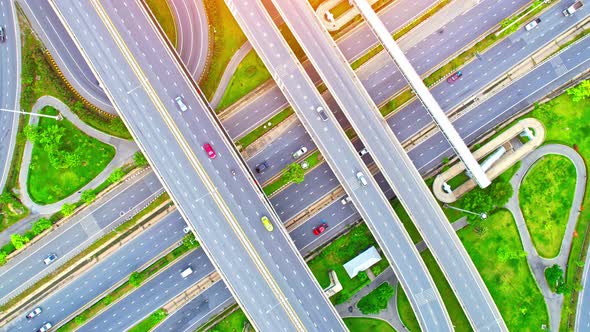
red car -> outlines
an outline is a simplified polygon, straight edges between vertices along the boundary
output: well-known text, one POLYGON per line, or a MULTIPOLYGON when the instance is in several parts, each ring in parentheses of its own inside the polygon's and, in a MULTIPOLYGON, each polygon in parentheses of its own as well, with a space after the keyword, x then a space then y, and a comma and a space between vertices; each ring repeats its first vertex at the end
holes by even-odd
POLYGON ((448 83, 453 83, 459 79, 462 75, 462 73, 461 71, 457 71, 457 72, 450 76, 447 80, 448 83))
POLYGON ((325 221, 326 220, 322 220, 322 224, 321 224, 317 227, 313 229, 313 234, 317 236, 324 232, 329 226, 328 225, 325 221))
POLYGON ((203 147, 209 157, 209 158, 214 159, 216 157, 216 153, 209 143, 207 143, 203 145, 203 147))

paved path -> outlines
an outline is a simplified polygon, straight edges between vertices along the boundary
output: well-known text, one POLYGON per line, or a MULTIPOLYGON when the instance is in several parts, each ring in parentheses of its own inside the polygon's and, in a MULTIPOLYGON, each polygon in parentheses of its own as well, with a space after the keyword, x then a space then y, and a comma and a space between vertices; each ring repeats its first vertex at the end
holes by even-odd
MULTIPOLYGON (((121 166, 132 158, 133 154, 138 151, 138 147, 134 142, 111 136, 91 127, 78 118, 66 105, 56 98, 49 96, 43 96, 33 105, 32 112, 36 113, 44 107, 49 106, 53 107, 78 128, 88 135, 112 146, 116 149, 116 155, 103 171, 79 191, 60 201, 52 204, 44 205, 40 205, 32 201, 27 190, 27 183, 29 167, 32 152, 33 144, 27 141, 24 152, 22 164, 19 175, 19 185, 21 189, 20 196, 23 204, 31 209, 31 215, 45 215, 54 213, 60 210, 63 204, 77 202, 80 198, 82 191, 93 188, 105 181, 113 170, 121 166)), ((36 124, 39 117, 31 116, 29 124, 36 124)))
POLYGON ((242 61, 245 57, 252 49, 252 45, 247 40, 236 52, 232 57, 225 69, 219 84, 210 102, 213 109, 217 109, 217 107, 226 91, 229 84, 237 68, 242 61))
POLYGON ((522 165, 512 178, 510 182, 514 190, 514 194, 506 206, 514 215, 524 249, 527 253, 527 259, 544 297, 548 308, 550 320, 550 329, 558 332, 561 315, 561 310, 563 302, 563 296, 553 293, 550 289, 544 277, 544 269, 558 263, 565 271, 576 223, 580 213, 579 208, 581 206, 584 196, 587 173, 583 158, 574 150, 568 146, 557 144, 549 144, 541 147, 534 151, 522 160, 522 165), (555 257, 550 259, 539 256, 534 246, 519 205, 518 192, 523 179, 528 171, 537 161, 545 156, 551 154, 555 154, 564 156, 570 159, 573 163, 576 169, 576 187, 568 222, 559 254, 555 257))

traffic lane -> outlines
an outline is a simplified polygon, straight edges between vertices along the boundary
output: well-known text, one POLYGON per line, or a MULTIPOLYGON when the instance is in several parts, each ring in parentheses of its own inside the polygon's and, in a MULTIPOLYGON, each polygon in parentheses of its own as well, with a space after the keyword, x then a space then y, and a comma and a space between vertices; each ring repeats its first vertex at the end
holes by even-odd
MULTIPOLYGON (((423 73, 435 64, 430 61, 441 61, 477 37, 479 32, 486 31, 505 15, 509 15, 510 11, 523 5, 520 0, 501 7, 500 17, 482 18, 483 15, 488 13, 491 9, 489 1, 474 7, 458 18, 451 21, 445 29, 452 31, 447 34, 433 34, 424 41, 417 44, 408 51, 408 55, 423 73), (425 56, 432 53, 433 46, 444 51, 437 51, 436 56, 425 56), (460 33, 462 38, 453 38, 460 33), (477 22, 485 22, 478 26, 477 22), (470 24, 465 24, 466 20, 470 24)), ((381 52, 357 71, 362 83, 376 103, 382 102, 406 86, 406 82, 387 53, 381 52)), ((405 134, 417 132, 432 121, 426 110, 422 108, 420 103, 414 102, 413 108, 395 115, 396 119, 388 121, 397 135, 405 134)), ((461 89, 454 87, 448 88, 444 82, 440 94, 449 94, 447 99, 441 101, 441 107, 449 109, 448 102, 456 103, 462 96, 475 88, 468 84, 466 89, 461 89)), ((343 115, 330 93, 326 92, 322 95, 344 128, 348 128, 349 124, 343 115)), ((276 154, 271 144, 257 154, 256 164, 272 155, 276 154), (272 151, 265 152, 266 148, 272 151)), ((283 162, 280 166, 284 167, 289 158, 274 156, 283 162)), ((267 177, 257 177, 262 184, 267 177)), ((467 69, 465 76, 471 75, 471 70, 467 69)), ((294 137, 300 138, 303 133, 297 133, 294 137)), ((436 97, 437 92, 433 89, 433 93, 436 97)), ((514 45, 516 49, 518 45, 514 45)))
MULTIPOLYGON (((276 80, 281 81, 284 90, 293 106, 302 117, 304 124, 318 145, 352 199, 356 203, 372 229, 392 265, 400 275, 404 286, 413 297, 428 294, 428 301, 422 301, 416 306, 419 316, 429 327, 450 322, 439 296, 431 296, 438 293, 420 257, 403 226, 381 191, 368 175, 363 178, 366 184, 360 185, 356 175, 358 171, 368 174, 368 171, 336 121, 322 121, 316 111, 316 107, 324 105, 316 88, 302 69, 297 67, 297 62, 279 32, 265 14, 259 3, 255 2, 233 12, 239 24, 243 27, 253 46, 273 74, 276 80), (386 243, 397 243, 396 252, 403 251, 406 255, 392 255, 393 250, 386 243), (378 232, 386 224, 390 224, 386 235, 378 232), (264 36, 264 40, 258 39, 257 36, 264 36), (245 13, 243 17, 235 13, 245 13), (273 47, 279 44, 279 48, 273 47)), ((230 7, 246 5, 226 0, 230 7)))
MULTIPOLYGON (((290 248, 280 242, 289 243, 286 237, 276 237, 266 231, 260 221, 262 207, 256 207, 250 199, 257 195, 253 190, 244 191, 244 196, 237 196, 236 200, 241 201, 234 206, 236 211, 243 207, 242 211, 246 211, 246 205, 250 213, 244 215, 245 221, 249 223, 248 227, 244 227, 244 231, 250 240, 258 238, 259 242, 254 244, 259 250, 261 257, 278 269, 278 275, 283 274, 284 278, 276 278, 282 289, 292 301, 299 299, 301 305, 296 305, 296 309, 308 326, 317 325, 317 321, 322 320, 323 328, 335 328, 334 322, 340 323, 336 313, 321 292, 310 272, 306 273, 306 269, 299 255, 302 266, 296 267, 289 263, 299 259, 294 247, 290 248), (282 246, 287 253, 274 257, 269 253, 282 246), (304 301, 308 302, 306 308, 315 308, 315 313, 311 314, 303 306, 304 301), (289 279, 299 281, 296 287, 285 281, 289 279), (323 299, 325 306, 320 306, 316 303, 318 298, 323 299), (301 300, 302 296, 307 299, 301 300), (336 319, 331 322, 330 318, 336 319)), ((189 143, 200 150, 203 142, 208 142, 216 148, 218 163, 223 163, 223 156, 231 156, 228 147, 216 141, 215 128, 200 132, 189 128, 188 123, 177 119, 176 123, 187 124, 186 128, 181 127, 180 130, 185 130, 185 137, 189 137, 189 143)), ((134 40, 146 40, 151 39, 142 31, 133 26, 126 26, 124 22, 130 22, 133 18, 125 16, 132 11, 124 12, 123 8, 113 7, 113 12, 120 20, 123 29, 128 29, 129 33, 127 43, 138 50, 134 54, 146 54, 150 51, 154 52, 155 46, 142 48, 141 45, 133 45, 134 40)), ((176 70, 170 62, 162 64, 153 73, 148 73, 155 85, 162 81, 165 85, 156 91, 164 91, 170 99, 171 109, 177 107, 172 101, 174 94, 165 90, 165 87, 178 86, 169 73, 176 70)), ((218 191, 227 190, 226 198, 239 190, 252 189, 250 179, 242 179, 238 176, 239 181, 229 181, 232 185, 227 185, 227 189, 218 187, 218 191)), ((225 179, 229 176, 227 170, 220 173, 219 168, 212 159, 206 158, 207 162, 204 166, 210 176, 218 178, 218 183, 222 182, 226 185, 225 179)), ((183 95, 190 106, 198 104, 189 102, 191 91, 185 90, 183 95)), ((137 60, 146 67, 151 63, 142 57, 137 60)), ((235 169, 239 166, 226 163, 224 169, 235 169)), ((181 118, 181 113, 176 111, 172 115, 181 118)), ((195 121, 193 128, 198 128, 199 124, 195 121)), ((136 17, 134 24, 140 23, 136 17)), ((227 202, 230 206, 235 202, 227 202)), ((261 310, 260 314, 267 314, 261 310)), ((266 323, 271 323, 267 318, 266 323)), ((115 19, 115 24, 119 20, 115 19)))
POLYGON ((212 285, 179 309, 171 314, 159 325, 153 331, 160 332, 169 331, 173 332, 182 331, 193 331, 219 314, 227 307, 235 303, 235 301, 223 281, 221 280, 212 285))
MULTIPOLYGON (((432 248, 459 300, 465 308, 474 328, 481 329, 506 330, 502 317, 486 287, 443 213, 400 143, 383 124, 382 116, 368 94, 361 86, 360 80, 356 77, 343 56, 337 50, 329 35, 310 8, 309 4, 279 0, 274 0, 297 39, 321 74, 324 82, 337 100, 375 160, 379 163, 383 173, 416 224, 425 240, 432 248)), ((439 319, 430 321, 426 318, 420 321, 422 327, 431 328, 446 321, 450 330, 450 320, 443 309, 443 316, 434 316, 439 319)), ((419 311, 422 300, 414 294, 410 300, 414 308, 419 311)), ((442 302, 440 295, 434 292, 430 298, 442 302)))
MULTIPOLYGON (((228 118, 223 121, 224 126, 233 140, 239 138, 268 120, 274 115, 289 105, 281 91, 274 83, 272 88, 263 92, 263 94, 255 98, 255 101, 240 106, 238 110, 228 118)), ((403 26, 408 23, 417 15, 434 4, 434 0, 419 1, 407 0, 398 0, 394 5, 386 7, 378 13, 392 33, 403 26)), ((366 51, 376 45, 377 40, 363 21, 359 26, 338 40, 340 49, 346 54, 348 59, 353 59, 360 56, 366 51)), ((303 65, 306 71, 313 81, 319 83, 319 76, 309 61, 304 61, 303 65)))
POLYGON ((23 330, 28 331, 41 326, 43 322, 50 322, 54 324, 61 321, 109 289, 121 280, 126 279, 131 273, 162 253, 164 249, 181 240, 185 234, 182 230, 184 226, 179 212, 175 212, 166 216, 160 221, 100 261, 93 267, 54 292, 45 299, 24 311, 20 317, 9 323, 6 327, 8 331, 18 331, 23 330), (31 310, 37 306, 42 308, 42 313, 30 321, 24 316, 31 310))
MULTIPOLYGON (((453 109, 470 96, 484 88, 491 82, 542 47, 553 40, 560 34, 572 27, 590 13, 590 9, 585 9, 580 15, 573 18, 564 16, 561 12, 561 6, 555 6, 542 15, 543 25, 531 31, 519 30, 487 51, 481 54, 482 60, 474 60, 460 69, 464 74, 462 78, 452 84, 444 82, 434 87, 431 91, 443 109, 447 112, 453 109)), ((393 115, 387 121, 402 142, 432 123, 429 113, 423 108, 419 102, 415 101, 403 110, 393 115)), ((388 84, 387 78, 380 86, 388 84)), ((376 103, 383 101, 376 97, 376 103)))
POLYGON ((204 69, 207 60, 209 31, 208 22, 205 9, 202 0, 191 1, 173 0, 168 3, 174 13, 177 36, 177 49, 181 58, 194 79, 198 81, 204 69))
POLYGON ((173 299, 185 290, 195 284, 214 271, 214 268, 201 247, 178 260, 155 276, 154 278, 144 283, 139 287, 119 301, 86 323, 81 330, 84 331, 124 331, 130 328, 137 322, 145 318, 153 312, 162 307, 162 305, 173 299), (184 279, 181 275, 181 272, 190 267, 194 271, 184 279))
MULTIPOLYGON (((0 107, 7 110, 16 110, 18 102, 18 96, 20 89, 19 73, 20 61, 19 56, 20 52, 19 31, 18 27, 15 23, 15 9, 12 1, 0 0, 0 25, 4 27, 6 36, 4 41, 0 45, 0 55, 3 60, 0 64, 0 107)), ((4 111, 0 111, 0 189, 3 190, 6 182, 11 163, 18 126, 18 117, 15 113, 4 111)))
MULTIPOLYGON (((590 67, 590 39, 586 37, 566 51, 539 66, 535 69, 496 94, 460 117, 454 123, 457 129, 466 142, 471 143, 484 134, 523 109, 532 105, 544 96, 586 70, 590 67)), ((427 159, 424 155, 420 155, 419 151, 441 139, 440 133, 437 133, 410 152, 423 173, 428 172, 438 165, 443 157, 453 155, 447 145, 439 144, 434 151, 430 152, 427 159)))
MULTIPOLYGON (((193 220, 207 210, 211 214, 216 208, 209 202, 200 201, 195 203, 191 200, 187 201, 188 194, 193 197, 199 197, 198 192, 208 192, 203 187, 203 185, 192 171, 186 174, 186 169, 181 166, 189 164, 188 160, 179 159, 178 155, 182 156, 183 152, 176 148, 177 151, 170 151, 171 147, 158 146, 175 140, 168 131, 160 132, 157 142, 149 139, 148 135, 157 132, 157 128, 166 128, 166 124, 160 123, 159 114, 150 115, 145 113, 135 116, 131 110, 130 114, 124 114, 132 119, 127 119, 135 133, 140 133, 143 127, 149 128, 145 136, 139 139, 140 142, 151 142, 150 146, 144 146, 144 149, 148 149, 147 156, 160 156, 161 166, 160 170, 164 182, 169 181, 168 186, 173 185, 172 195, 176 194, 175 200, 179 202, 179 208, 185 212, 184 215, 193 216, 191 223, 197 230, 202 230, 200 236, 204 243, 208 243, 212 245, 213 241, 217 241, 214 247, 224 248, 226 249, 216 249, 218 259, 217 263, 225 267, 221 271, 231 271, 232 267, 227 264, 236 261, 237 257, 243 256, 243 262, 250 262, 251 257, 245 257, 243 250, 239 250, 233 245, 239 241, 231 236, 223 239, 216 235, 209 234, 211 225, 217 225, 216 230, 220 230, 224 234, 236 234, 228 229, 224 231, 222 224, 227 228, 226 220, 211 218, 205 222, 205 220, 193 220), (223 255, 224 250, 231 254, 232 259, 229 261, 218 255, 223 255), (187 181, 179 183, 178 175, 183 173, 187 180, 187 181), (178 165, 171 165, 165 162, 169 160, 178 160, 178 165), (150 154, 149 149, 153 149, 150 154)), ((114 18, 113 22, 117 29, 128 32, 121 37, 133 51, 142 56, 134 58, 135 60, 145 67, 151 66, 152 63, 146 60, 148 53, 152 59, 157 59, 161 62, 154 71, 146 74, 151 83, 154 84, 154 91, 167 97, 159 96, 160 100, 167 101, 166 99, 170 98, 167 106, 171 109, 175 109, 175 105, 170 96, 167 87, 178 86, 177 82, 171 81, 166 77, 168 71, 173 72, 178 72, 178 68, 175 68, 172 61, 163 62, 162 57, 167 51, 159 41, 159 36, 156 31, 151 28, 151 23, 135 5, 133 10, 119 10, 116 6, 121 4, 115 4, 108 2, 106 6, 109 16, 114 18), (152 42, 139 44, 134 40, 145 40, 152 42), (135 20, 130 20, 126 16, 130 14, 135 16, 135 20), (125 22, 129 22, 134 21, 133 26, 127 27, 125 22), (166 84, 159 82, 159 77, 162 77, 166 84), (152 55, 157 53, 157 57, 152 55)), ((289 246, 284 234, 275 233, 279 237, 274 237, 285 249, 280 260, 274 259, 267 253, 269 250, 263 247, 265 243, 260 238, 266 239, 271 238, 266 244, 270 243, 275 247, 280 245, 275 241, 273 244, 273 235, 261 230, 263 227, 259 221, 259 210, 265 210, 265 207, 258 207, 254 204, 246 205, 242 211, 235 200, 225 201, 234 213, 239 212, 235 215, 238 220, 251 223, 248 227, 243 227, 243 231, 247 237, 252 241, 259 255, 257 259, 259 258, 265 261, 265 266, 270 269, 275 276, 285 274, 290 276, 297 272, 293 269, 300 269, 298 276, 292 278, 300 281, 301 288, 307 291, 307 295, 311 292, 316 292, 317 296, 310 296, 313 302, 303 298, 302 302, 312 308, 314 303, 320 310, 313 312, 316 314, 324 309, 328 309, 331 313, 335 313, 329 304, 324 300, 328 308, 322 304, 321 308, 316 303, 318 299, 323 297, 319 288, 311 278, 311 274, 303 268, 293 263, 299 259, 297 254, 289 246), (291 263, 285 263, 287 255, 291 259, 291 263), (283 270, 277 271, 281 266, 283 270), (258 214, 258 218, 254 216, 258 214), (254 234, 258 230, 258 234, 254 234)), ((102 65, 101 71, 106 74, 109 80, 107 85, 117 96, 113 99, 131 103, 138 109, 146 108, 145 101, 149 100, 143 90, 136 90, 128 94, 128 89, 132 89, 138 85, 133 75, 129 75, 129 67, 119 65, 127 60, 120 61, 114 72, 108 70, 108 65, 97 59, 93 59, 95 64, 102 65), (132 78, 135 82, 130 82, 128 78, 132 78), (129 84, 122 86, 121 82, 129 84)), ((286 313, 282 309, 279 313, 276 307, 271 317, 264 312, 264 307, 272 307, 274 296, 267 294, 264 306, 255 303, 255 298, 248 295, 242 304, 246 303, 251 306, 258 308, 259 319, 258 320, 259 324, 266 324, 270 328, 274 327, 279 329, 283 322, 287 322, 286 313)), ((231 197, 232 194, 241 190, 251 191, 252 195, 245 196, 253 198, 259 193, 253 192, 251 187, 247 186, 247 180, 244 180, 241 173, 238 178, 242 183, 238 186, 230 182, 233 191, 225 188, 229 184, 225 182, 219 183, 217 190, 223 197, 231 197)), ((100 57, 106 52, 110 59, 117 56, 110 51, 113 46, 113 40, 108 39, 99 43, 85 43, 94 54, 89 53, 91 57, 95 56, 100 57)), ((252 274, 253 269, 246 269, 246 274, 244 278, 249 279, 249 283, 242 280, 242 284, 236 285, 235 291, 239 287, 239 291, 243 294, 247 294, 251 292, 247 285, 252 284, 255 278, 259 285, 267 285, 265 281, 256 278, 261 278, 258 273, 252 274)), ((205 157, 202 151, 194 155, 201 160, 202 167, 214 178, 219 178, 219 171, 212 165, 212 161, 205 157)), ((189 85, 182 84, 178 87, 179 93, 183 93, 188 105, 199 105, 195 96, 191 93, 189 85)), ((297 292, 292 288, 286 288, 286 284, 279 281, 282 290, 291 299, 290 304, 298 302, 297 292)), ((222 156, 228 152, 225 142, 219 141, 220 144, 210 140, 213 146, 217 146, 218 159, 224 160, 222 156)), ((219 138, 221 133, 216 134, 217 128, 211 124, 211 118, 204 118, 210 134, 205 136, 219 138)), ((179 121, 183 115, 172 112, 167 115, 172 117, 175 123, 187 125, 186 128, 182 126, 179 130, 188 130, 187 122, 179 121)), ((76 31, 82 32, 89 30, 85 25, 88 22, 74 22, 70 21, 74 26, 76 31)), ((189 143, 193 146, 195 141, 199 142, 198 147, 202 144, 203 140, 199 140, 196 134, 191 133, 190 135, 184 134, 183 136, 188 138, 189 143)), ((93 8, 84 8, 85 4, 81 3, 75 3, 79 8, 83 8, 82 13, 87 16, 87 12, 93 12, 93 8)), ((270 289, 263 290, 258 285, 257 294, 263 293, 270 294, 270 289)), ((330 319, 322 322, 328 325, 335 321, 339 321, 336 316, 331 316, 335 319, 330 319)), ((93 16, 94 24, 90 30, 95 29, 96 24, 100 20, 93 16)), ((62 13, 69 9, 66 2, 62 13)), ((329 316, 329 314, 323 313, 319 318, 329 316)), ((211 115, 206 112, 203 112, 206 117, 211 115)), ((198 132, 201 137, 206 134, 198 132)), ((235 164, 235 159, 229 161, 235 164)), ((312 323, 308 321, 306 325, 308 326, 312 323)), ((92 38, 93 34, 87 34, 92 38)), ((228 177, 224 173, 223 177, 228 177)), ((256 313, 249 311, 253 315, 256 313)), ((302 320, 307 320, 304 316, 302 320)), ((295 304, 298 308, 302 307, 295 304)), ((175 74, 174 77, 180 77, 175 74)), ((102 22, 97 25, 101 26, 102 22)))
POLYGON ((162 188, 154 174, 150 172, 140 175, 101 197, 90 206, 82 211, 71 221, 46 235, 42 240, 29 247, 0 268, 0 277, 3 281, 0 285, 0 298, 3 303, 57 268, 101 236, 105 234, 121 223, 137 213, 163 192, 162 188), (58 259, 49 265, 44 265, 43 260, 51 253, 57 254, 58 259))
POLYGON ((35 31, 39 36, 49 51, 64 75, 67 79, 83 97, 102 110, 109 113, 115 114, 115 110, 111 104, 85 60, 47 0, 17 0, 35 31))

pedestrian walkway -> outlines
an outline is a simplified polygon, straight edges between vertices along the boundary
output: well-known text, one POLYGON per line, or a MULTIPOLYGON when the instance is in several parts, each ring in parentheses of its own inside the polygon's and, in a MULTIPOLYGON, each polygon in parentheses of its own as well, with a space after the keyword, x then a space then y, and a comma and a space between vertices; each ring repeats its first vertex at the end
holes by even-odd
POLYGON ((583 158, 574 150, 567 146, 559 144, 550 144, 541 147, 531 153, 522 160, 522 165, 512 178, 510 182, 514 190, 514 194, 505 207, 511 211, 515 219, 519 233, 524 249, 527 254, 527 260, 545 299, 549 313, 551 331, 558 331, 561 317, 561 311, 564 299, 562 295, 553 293, 549 287, 544 276, 545 269, 555 264, 560 266, 565 271, 575 228, 580 212, 579 208, 583 201, 585 190, 587 171, 583 158), (520 207, 518 194, 521 183, 529 169, 539 160, 545 156, 553 154, 561 155, 570 159, 576 168, 576 187, 567 225, 559 254, 555 258, 548 259, 539 256, 533 243, 520 207))
POLYGON ((211 108, 216 109, 225 93, 229 84, 237 69, 239 65, 243 60, 248 53, 253 49, 249 41, 246 41, 235 53, 226 67, 223 73, 222 77, 210 102, 211 108))
MULTIPOLYGON (((30 140, 26 143, 19 175, 20 197, 23 204, 31 210, 31 216, 36 215, 48 215, 59 211, 64 203, 75 203, 80 200, 81 192, 95 187, 102 183, 106 180, 113 170, 121 166, 132 159, 133 154, 139 150, 135 142, 108 135, 88 125, 81 120, 61 101, 51 96, 41 96, 32 107, 32 112, 36 113, 46 106, 51 106, 60 112, 62 116, 72 122, 75 126, 86 134, 103 142, 112 145, 116 150, 116 155, 101 173, 77 192, 58 202, 46 205, 40 205, 32 201, 27 190, 27 181, 33 146, 30 140)), ((38 123, 39 117, 31 116, 29 124, 33 125, 38 123)))

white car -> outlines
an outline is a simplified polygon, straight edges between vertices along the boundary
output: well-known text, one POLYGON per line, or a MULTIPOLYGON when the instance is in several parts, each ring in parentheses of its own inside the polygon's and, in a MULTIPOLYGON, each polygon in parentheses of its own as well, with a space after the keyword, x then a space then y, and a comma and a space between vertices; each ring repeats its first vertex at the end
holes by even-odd
POLYGON ((359 171, 360 172, 357 172, 356 176, 360 184, 364 186, 367 186, 368 183, 366 178, 363 173, 359 171))
POLYGON ((322 121, 327 121, 328 119, 327 113, 326 112, 324 108, 320 106, 319 105, 316 109, 316 111, 319 115, 322 121))
POLYGON ((292 156, 295 160, 296 159, 302 156, 308 151, 306 147, 303 146, 292 154, 292 156))
POLYGON ((187 111, 188 109, 188 108, 184 102, 181 96, 177 96, 175 99, 175 101, 179 109, 183 112, 187 111))
POLYGON ((31 312, 26 315, 26 318, 29 320, 39 315, 42 311, 43 310, 39 307, 36 308, 31 311, 31 312))
POLYGON ((532 30, 533 29, 538 26, 539 23, 541 23, 541 19, 540 18, 536 18, 536 19, 532 21, 525 26, 525 30, 528 31, 532 30))
POLYGON ((348 196, 345 197, 341 199, 341 203, 342 205, 346 205, 347 203, 351 202, 351 198, 348 196))
POLYGON ((49 329, 53 326, 50 322, 46 322, 39 328, 38 332, 45 332, 49 331, 49 329))
POLYGON ((191 232, 191 228, 188 226, 184 228, 183 227, 183 231, 186 235, 187 234, 191 232))
POLYGON ((50 254, 42 261, 46 264, 44 265, 48 265, 55 261, 57 258, 57 254, 53 253, 50 254))
POLYGON ((367 148, 364 148, 358 152, 361 157, 367 154, 368 154, 368 152, 367 148))

